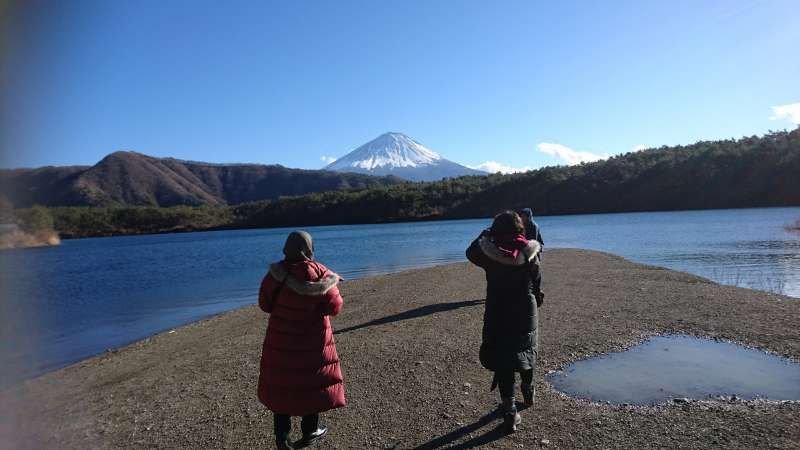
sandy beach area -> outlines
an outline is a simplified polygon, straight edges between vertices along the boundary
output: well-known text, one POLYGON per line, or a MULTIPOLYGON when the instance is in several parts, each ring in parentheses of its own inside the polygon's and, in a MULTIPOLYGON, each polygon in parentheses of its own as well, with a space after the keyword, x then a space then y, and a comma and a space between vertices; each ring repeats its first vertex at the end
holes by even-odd
MULTIPOLYGON (((544 374, 574 360, 631 346, 651 334, 680 333, 730 340, 800 361, 800 300, 759 291, 719 285, 692 275, 630 262, 614 255, 582 250, 547 250, 544 259, 546 302, 540 310, 541 350, 536 376, 537 397, 535 407, 524 410, 521 431, 508 437, 499 433, 498 392, 489 392, 491 374, 478 363, 485 283, 482 271, 466 262, 346 282, 340 286, 346 303, 342 314, 333 320, 349 406, 322 415, 331 433, 315 447, 323 449, 508 448, 800 448, 800 402, 729 401, 696 401, 649 407, 624 407, 573 400, 550 389, 544 374)), ((0 447, 63 449, 118 448, 273 448, 272 415, 256 399, 258 366, 267 317, 254 305, 173 330, 45 375, 0 393, 0 447)))

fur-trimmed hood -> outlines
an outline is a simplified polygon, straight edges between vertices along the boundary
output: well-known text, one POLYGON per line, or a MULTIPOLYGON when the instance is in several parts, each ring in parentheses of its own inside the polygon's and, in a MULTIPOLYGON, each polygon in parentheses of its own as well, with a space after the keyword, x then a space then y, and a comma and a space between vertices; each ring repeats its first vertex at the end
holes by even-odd
POLYGON ((318 281, 313 282, 309 281, 299 281, 294 276, 290 275, 279 261, 270 265, 269 274, 279 282, 285 281, 285 286, 300 295, 317 296, 326 294, 332 288, 337 285, 340 280, 339 275, 330 271, 318 281))
POLYGON ((520 250, 515 259, 502 253, 488 237, 484 236, 479 239, 479 246, 482 252, 493 261, 506 265, 520 266, 530 262, 538 263, 538 255, 541 250, 541 246, 539 242, 535 240, 530 240, 526 246, 520 250))

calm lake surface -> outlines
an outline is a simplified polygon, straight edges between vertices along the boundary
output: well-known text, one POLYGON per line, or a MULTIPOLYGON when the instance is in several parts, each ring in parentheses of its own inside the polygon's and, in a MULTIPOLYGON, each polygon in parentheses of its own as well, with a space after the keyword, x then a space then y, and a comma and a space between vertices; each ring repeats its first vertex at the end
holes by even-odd
MULTIPOLYGON (((53 369, 187 323, 255 302, 258 286, 270 262, 280 259, 282 245, 289 229, 264 229, 67 240, 57 247, 0 252, 0 280, 5 294, 0 306, 0 362, 3 385, 53 369)), ((800 298, 800 233, 788 233, 783 227, 800 218, 800 208, 751 209, 555 216, 538 218, 547 248, 567 247, 602 250, 623 256, 631 260, 693 273, 724 283, 780 292, 800 298)), ((466 260, 463 251, 491 219, 392 224, 308 227, 314 237, 317 258, 348 279, 466 260)))

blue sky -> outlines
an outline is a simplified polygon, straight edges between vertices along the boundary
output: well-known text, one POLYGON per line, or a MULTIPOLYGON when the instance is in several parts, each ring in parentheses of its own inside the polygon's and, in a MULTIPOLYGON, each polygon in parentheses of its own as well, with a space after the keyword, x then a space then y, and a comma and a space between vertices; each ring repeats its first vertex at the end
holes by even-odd
POLYGON ((115 150, 132 150, 152 155, 215 162, 278 163, 289 167, 322 168, 322 157, 338 157, 386 131, 401 131, 448 158, 473 167, 490 161, 517 168, 562 164, 630 151, 637 147, 693 143, 699 140, 737 137, 797 126, 800 121, 800 9, 795 1, 721 1, 495 2, 441 1, 288 2, 140 1, 22 2, 12 11, 2 72, 2 167, 92 164, 115 150))

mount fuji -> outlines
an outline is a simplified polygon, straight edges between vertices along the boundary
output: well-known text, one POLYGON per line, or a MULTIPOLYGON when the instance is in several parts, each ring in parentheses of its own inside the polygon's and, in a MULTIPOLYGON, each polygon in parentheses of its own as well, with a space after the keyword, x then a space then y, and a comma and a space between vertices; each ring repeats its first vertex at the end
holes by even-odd
POLYGON ((429 149, 402 133, 388 132, 359 147, 328 165, 323 169, 341 172, 353 172, 374 175, 392 175, 412 181, 433 181, 448 177, 456 177, 466 175, 486 175, 486 172, 469 168, 444 158, 439 154, 429 149))

